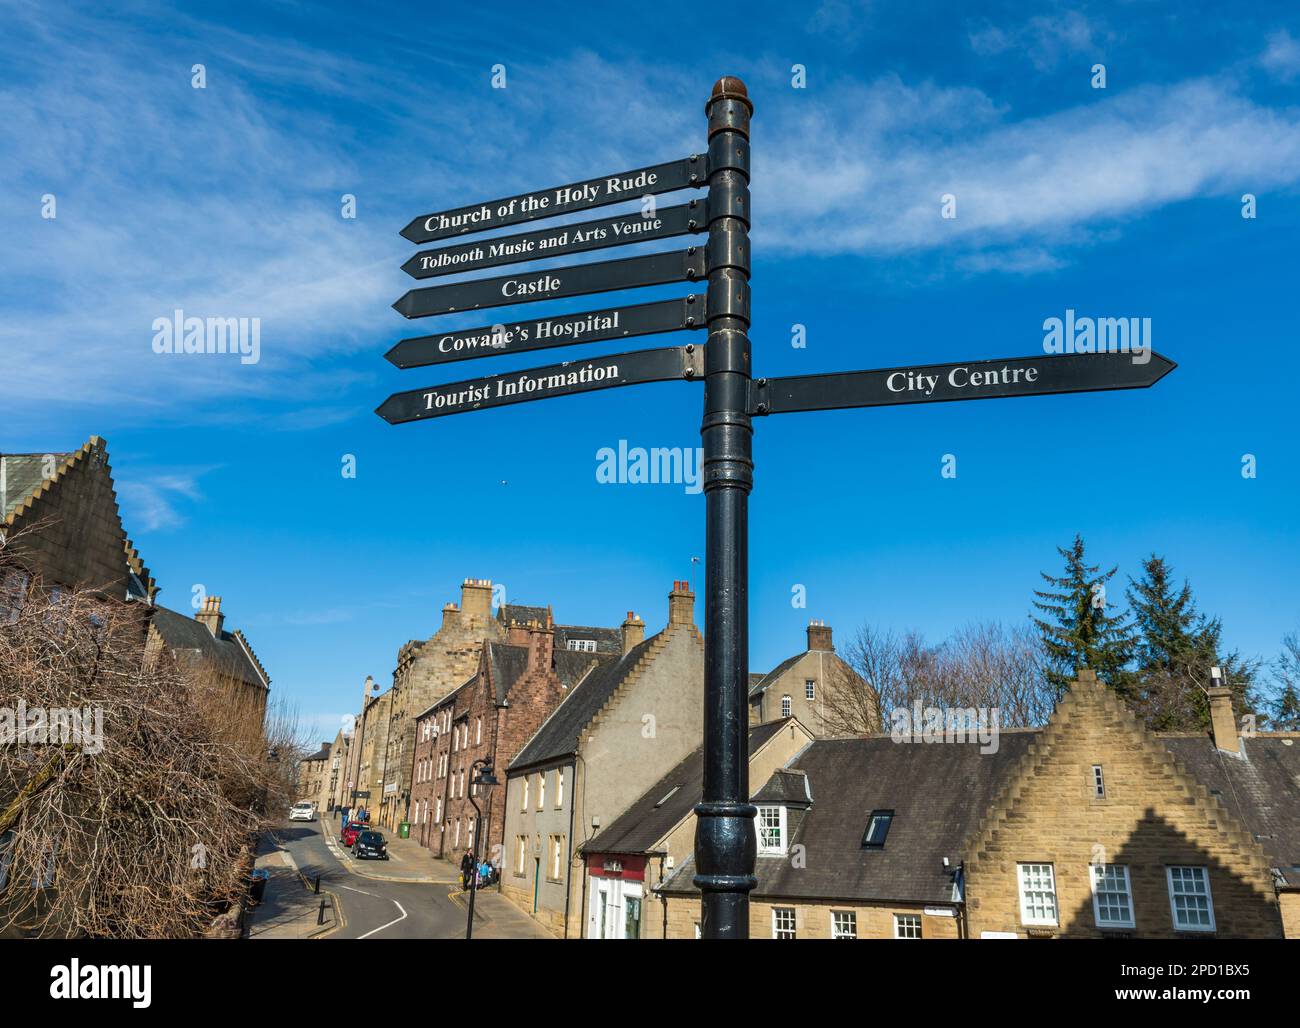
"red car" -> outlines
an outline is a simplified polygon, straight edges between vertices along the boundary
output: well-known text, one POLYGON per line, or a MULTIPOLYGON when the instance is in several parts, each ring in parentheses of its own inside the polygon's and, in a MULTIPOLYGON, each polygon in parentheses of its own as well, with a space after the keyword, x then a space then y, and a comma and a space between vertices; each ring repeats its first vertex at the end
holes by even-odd
POLYGON ((352 821, 347 823, 342 830, 340 834, 341 841, 345 847, 351 848, 354 844, 359 833, 369 829, 369 825, 365 823, 352 821))

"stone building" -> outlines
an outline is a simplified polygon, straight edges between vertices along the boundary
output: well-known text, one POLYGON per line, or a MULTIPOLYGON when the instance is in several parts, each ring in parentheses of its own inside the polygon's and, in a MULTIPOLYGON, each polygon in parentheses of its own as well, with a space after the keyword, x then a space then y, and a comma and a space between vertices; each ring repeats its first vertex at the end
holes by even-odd
POLYGON ((322 742, 321 749, 300 759, 294 801, 311 801, 319 811, 324 811, 326 804, 322 798, 328 795, 329 769, 331 754, 330 742, 322 742))
POLYGON ((643 629, 633 618, 626 626, 628 648, 617 659, 601 663, 571 689, 507 768, 504 866, 501 871, 502 893, 557 935, 581 934, 582 882, 581 846, 700 744, 703 722, 703 640, 693 621, 694 596, 686 582, 674 582, 670 595, 667 627, 650 639, 636 641, 643 629))
MULTIPOLYGON (((760 820, 758 886, 751 894, 751 938, 1166 938, 1175 937, 1274 938, 1300 936, 1300 744, 1300 733, 1259 733, 1243 739, 1236 731, 1227 690, 1211 690, 1213 732, 1175 735, 1152 734, 1090 671, 1083 671, 1044 729, 1003 730, 994 740, 901 741, 883 735, 816 741, 754 792, 760 820)), ((667 899, 669 937, 693 937, 700 915, 692 860, 687 860, 658 890, 667 899)))
POLYGON ((241 630, 227 631, 220 596, 206 596, 198 612, 192 618, 155 604, 150 617, 145 653, 146 664, 166 658, 187 669, 196 686, 195 697, 212 714, 221 737, 237 743, 247 752, 259 754, 265 740, 264 724, 271 680, 241 630))
POLYGON ((750 674, 749 722, 755 725, 786 717, 795 717, 818 737, 844 733, 847 721, 867 732, 878 732, 882 725, 878 695, 834 650, 831 627, 814 619, 807 627, 807 649, 787 659, 767 674, 750 674))
MULTIPOLYGON (((557 641, 565 642, 568 629, 533 620, 529 625, 511 625, 505 642, 485 643, 476 673, 467 682, 417 717, 412 815, 413 833, 436 855, 453 860, 473 843, 476 819, 482 816, 478 851, 500 865, 504 824, 504 769, 565 696, 600 664, 615 658, 602 650, 556 648, 557 641), (496 769, 499 785, 474 785, 475 762, 496 769)), ((644 627, 628 615, 634 631, 644 627)))
POLYGON ((105 441, 94 435, 79 449, 68 453, 0 454, 0 541, 12 565, 0 569, 0 616, 13 609, 36 583, 49 592, 82 588, 115 600, 152 602, 158 589, 126 533, 120 516, 105 441))
MULTIPOLYGON (((607 939, 668 938, 668 898, 655 890, 685 861, 692 858, 696 825, 695 807, 702 799, 703 750, 702 745, 653 785, 626 810, 580 848, 584 874, 583 909, 578 921, 586 926, 582 937, 607 939)), ((814 738, 794 717, 750 727, 748 742, 749 781, 764 783, 808 746, 814 738)))

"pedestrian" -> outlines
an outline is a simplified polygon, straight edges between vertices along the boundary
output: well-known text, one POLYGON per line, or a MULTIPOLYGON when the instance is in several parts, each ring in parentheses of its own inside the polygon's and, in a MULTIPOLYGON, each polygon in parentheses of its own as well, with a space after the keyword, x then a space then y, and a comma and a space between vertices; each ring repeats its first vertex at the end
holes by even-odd
POLYGON ((471 875, 476 871, 476 864, 471 850, 466 850, 460 862, 460 868, 462 875, 462 891, 469 889, 471 884, 471 875))

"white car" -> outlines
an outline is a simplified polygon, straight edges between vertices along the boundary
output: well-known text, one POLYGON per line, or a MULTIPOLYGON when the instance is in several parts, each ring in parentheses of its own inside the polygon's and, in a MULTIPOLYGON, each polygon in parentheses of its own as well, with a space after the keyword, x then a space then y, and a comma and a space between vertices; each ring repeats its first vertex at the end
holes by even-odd
POLYGON ((315 821, 315 808, 313 803, 309 801, 301 801, 294 804, 289 815, 291 821, 301 820, 310 821, 315 821))

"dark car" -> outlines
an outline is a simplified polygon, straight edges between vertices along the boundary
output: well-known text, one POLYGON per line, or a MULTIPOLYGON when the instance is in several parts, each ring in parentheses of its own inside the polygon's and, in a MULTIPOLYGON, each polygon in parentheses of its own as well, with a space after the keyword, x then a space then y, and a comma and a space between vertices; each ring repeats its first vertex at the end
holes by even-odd
POLYGON ((352 854, 359 859, 365 858, 388 859, 384 836, 378 831, 364 830, 357 835, 352 854))
POLYGON ((345 825, 340 834, 341 841, 345 847, 352 847, 357 839, 358 835, 369 830, 369 826, 361 822, 352 821, 345 825))

